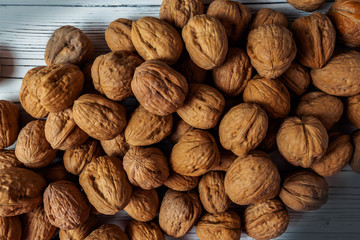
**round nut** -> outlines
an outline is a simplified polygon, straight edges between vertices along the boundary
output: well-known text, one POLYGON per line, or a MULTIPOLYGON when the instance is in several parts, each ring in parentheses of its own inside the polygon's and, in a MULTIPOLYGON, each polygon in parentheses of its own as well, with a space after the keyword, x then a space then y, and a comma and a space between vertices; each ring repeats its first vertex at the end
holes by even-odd
POLYGON ((18 216, 13 216, 15 217, 0 217, 0 239, 5 240, 21 240, 22 232, 22 228, 21 223, 18 216))
POLYGON ((145 190, 139 188, 135 189, 134 189, 131 196, 130 201, 124 209, 132 218, 138 221, 146 222, 150 221, 154 219, 158 211, 159 207, 159 199, 157 193, 155 189, 149 190, 145 190))
POLYGON ((189 191, 193 189, 198 186, 199 178, 200 177, 186 176, 182 175, 175 172, 172 172, 164 183, 165 186, 175 191, 189 191))
POLYGON ((322 6, 325 1, 326 0, 304 0, 300 1, 296 0, 287 0, 287 2, 295 8, 301 10, 305 11, 310 12, 314 11, 322 6))
POLYGON ((206 70, 201 68, 192 61, 192 60, 186 51, 184 51, 182 55, 174 67, 180 73, 184 76, 189 83, 202 83, 206 82, 207 78, 207 72, 206 70))
POLYGON ((256 12, 249 28, 251 30, 252 30, 262 25, 273 24, 274 24, 288 28, 288 22, 287 18, 283 13, 267 8, 263 8, 256 12))
POLYGON ((129 144, 126 141, 124 131, 123 131, 113 139, 109 140, 104 140, 100 141, 102 147, 105 153, 109 156, 117 157, 122 158, 130 148, 129 144))
POLYGON ((354 149, 352 158, 350 162, 350 167, 351 165, 352 170, 358 173, 360 173, 360 131, 356 131, 353 135, 352 137, 353 149, 354 149))
POLYGON ((19 121, 19 111, 20 113, 18 106, 13 103, 10 102, 5 100, 0 100, 0 150, 6 148, 10 146, 16 141, 19 129, 18 123, 19 121))
POLYGON ((60 240, 82 240, 86 238, 97 225, 98 224, 98 220, 94 215, 90 215, 90 216, 87 221, 75 229, 69 230, 60 229, 59 234, 59 236, 60 240))
POLYGON ((354 126, 357 128, 360 128, 360 94, 356 94, 356 95, 350 97, 346 99, 346 117, 349 122, 354 126))
POLYGON ((301 65, 295 62, 293 62, 287 71, 282 74, 279 78, 288 88, 291 92, 297 95, 303 95, 310 84, 311 81, 310 74, 309 70, 301 65))
POLYGON ((97 229, 91 232, 84 240, 96 240, 100 239, 113 240, 129 240, 129 239, 127 235, 119 226, 112 224, 105 224, 103 225, 97 229))
POLYGON ((169 138, 170 141, 174 144, 176 144, 183 135, 190 131, 194 129, 195 128, 191 126, 182 119, 180 117, 175 123, 173 127, 173 130, 169 138))
POLYGON ((125 51, 134 52, 136 51, 131 39, 131 30, 133 21, 128 19, 120 18, 111 22, 105 31, 105 39, 108 46, 113 52, 121 51, 125 51))
POLYGON ((131 240, 139 239, 156 240, 165 240, 165 238, 161 230, 157 224, 153 222, 147 222, 147 223, 134 220, 131 220, 127 225, 125 230, 131 240))
POLYGON ((13 150, 0 150, 0 170, 3 169, 11 167, 23 167, 23 164, 17 159, 15 155, 15 151, 13 150))
POLYGON ((220 148, 220 160, 218 164, 214 164, 211 169, 213 171, 224 171, 226 172, 237 157, 235 154, 230 151, 226 150, 222 148, 220 148))

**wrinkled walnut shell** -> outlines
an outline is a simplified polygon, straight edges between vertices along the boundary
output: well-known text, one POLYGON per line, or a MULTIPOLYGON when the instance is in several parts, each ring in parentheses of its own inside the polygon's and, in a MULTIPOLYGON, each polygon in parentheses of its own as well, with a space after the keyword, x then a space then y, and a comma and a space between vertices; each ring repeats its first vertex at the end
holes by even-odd
POLYGON ((199 178, 200 177, 186 176, 182 175, 175 172, 172 172, 164 183, 164 185, 170 189, 177 191, 189 191, 193 189, 198 186, 199 178))
POLYGON ((74 176, 67 171, 62 161, 59 162, 57 162, 46 167, 38 170, 37 172, 43 176, 47 182, 48 183, 50 183, 62 180, 67 180, 76 182, 74 176))
POLYGON ((124 209, 132 218, 138 221, 146 222, 150 221, 154 219, 158 211, 159 207, 159 199, 157 193, 155 189, 149 190, 144 190, 139 188, 135 188, 137 189, 134 189, 131 196, 130 201, 124 209))
POLYGON ((360 128, 360 94, 356 94, 356 95, 350 97, 346 99, 346 117, 349 122, 354 126, 357 128, 360 128))
POLYGON ((113 139, 100 141, 102 147, 105 153, 109 156, 119 157, 120 158, 124 156, 129 149, 130 147, 125 138, 124 131, 117 136, 113 139))
POLYGON ((253 18, 253 19, 249 28, 251 30, 252 30, 262 25, 273 24, 274 24, 288 28, 288 21, 286 16, 282 13, 269 8, 265 8, 258 11, 257 11, 253 18))
POLYGON ((108 46, 113 52, 121 51, 125 51, 134 52, 136 51, 131 39, 131 29, 133 21, 128 19, 120 18, 111 22, 105 31, 105 39, 108 46))
POLYGON ((159 227, 156 223, 152 222, 147 222, 147 223, 134 220, 131 220, 127 225, 125 230, 128 235, 130 240, 142 239, 151 240, 165 240, 165 239, 164 235, 159 227))
POLYGON ((13 216, 15 217, 0 217, 0 239, 5 240, 21 240, 22 232, 22 228, 21 223, 18 216, 13 216))
POLYGON ((82 240, 86 238, 97 225, 98 224, 98 220, 94 215, 90 215, 90 216, 87 221, 75 229, 69 230, 60 229, 59 234, 59 236, 60 240, 82 240))
POLYGON ((112 240, 129 240, 128 236, 127 235, 119 226, 112 224, 105 224, 103 225, 97 229, 91 232, 84 240, 97 240, 101 239, 112 240))
POLYGON ((174 144, 176 144, 183 135, 190 131, 194 129, 195 128, 191 126, 182 119, 180 117, 174 124, 172 132, 169 138, 170 141, 174 144))
POLYGON ((16 141, 19 129, 18 123, 19 119, 19 114, 20 112, 18 106, 13 103, 10 102, 5 100, 0 100, 0 150, 6 148, 10 146, 16 141))
POLYGON ((310 74, 309 70, 301 65, 295 62, 293 62, 287 71, 282 74, 279 78, 288 88, 291 92, 297 95, 303 95, 308 87, 311 81, 310 74))
POLYGON ((13 150, 0 150, 0 170, 3 169, 11 167, 23 167, 24 165, 17 159, 15 155, 15 151, 13 150))
POLYGON ((237 157, 233 152, 220 148, 220 160, 218 164, 214 164, 211 169, 213 171, 224 171, 226 172, 237 157))
POLYGON ((287 2, 295 8, 301 10, 309 12, 315 11, 316 9, 320 8, 325 1, 326 0, 300 0, 302 1, 296 0, 287 0, 287 2))

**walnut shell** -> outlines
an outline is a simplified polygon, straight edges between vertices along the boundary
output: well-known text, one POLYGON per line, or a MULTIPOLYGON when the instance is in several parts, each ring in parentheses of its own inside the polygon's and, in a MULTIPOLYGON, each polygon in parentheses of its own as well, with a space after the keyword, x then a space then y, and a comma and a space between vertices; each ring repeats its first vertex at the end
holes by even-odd
POLYGON ((89 201, 95 208, 99 212, 106 215, 113 215, 121 210, 129 203, 131 195, 132 188, 127 178, 122 166, 122 162, 118 158, 106 156, 101 156, 91 161, 83 170, 80 174, 79 182, 87 196, 89 201))
POLYGON ((173 237, 181 237, 185 235, 193 226, 201 214, 201 204, 198 197, 196 193, 192 191, 186 192, 179 192, 168 189, 161 203, 159 214, 159 223, 160 227, 164 232, 166 234, 173 237))
POLYGON ((360 94, 356 94, 356 95, 350 97, 346 99, 346 117, 347 119, 351 124, 357 128, 360 128, 360 94))
POLYGON ((229 50, 225 62, 220 66, 216 68, 212 71, 213 80, 216 88, 226 95, 234 97, 241 94, 248 82, 252 78, 253 69, 248 56, 245 51, 244 51, 239 48, 229 48, 229 50))
POLYGON ((119 51, 115 52, 111 52, 97 57, 94 62, 91 69, 91 74, 93 81, 94 86, 97 91, 105 95, 108 99, 116 101, 120 101, 124 99, 133 95, 131 89, 131 83, 135 70, 143 61, 136 55, 129 52, 123 51, 119 51))
POLYGON ((155 189, 149 190, 144 190, 139 188, 135 188, 137 189, 134 189, 131 196, 130 201, 124 209, 132 218, 138 221, 146 222, 150 221, 154 219, 158 211, 159 207, 159 200, 158 195, 155 189))
POLYGON ((179 174, 175 172, 172 172, 164 183, 164 185, 170 189, 177 191, 189 191, 193 189, 198 186, 199 178, 199 177, 190 176, 186 176, 179 174))
POLYGON ((120 18, 111 22, 105 31, 105 39, 108 46, 113 52, 121 51, 125 51, 134 52, 136 51, 131 38, 131 29, 133 21, 128 19, 120 18))
POLYGON ((216 240, 220 239, 233 240, 239 240, 241 233, 241 220, 239 216, 233 211, 228 211, 230 212, 226 212, 214 214, 206 213, 201 217, 196 225, 196 234, 200 240, 216 240))
POLYGON ((225 28, 217 18, 207 15, 202 14, 192 17, 184 27, 182 31, 182 36, 185 43, 186 48, 192 60, 200 67, 206 70, 210 70, 221 65, 225 60, 228 49, 228 42, 225 28))
POLYGON ((220 160, 218 164, 214 164, 211 169, 213 171, 224 171, 226 172, 237 157, 233 152, 226 150, 222 148, 220 148, 220 160))
POLYGON ((103 97, 99 95, 93 94, 85 94, 80 97, 74 102, 73 111, 73 117, 77 125, 90 136, 96 139, 101 140, 109 140, 115 138, 124 128, 126 124, 126 111, 124 106, 120 103, 116 103, 103 97))
POLYGON ((141 57, 145 60, 160 60, 168 64, 172 64, 176 63, 180 56, 182 52, 183 48, 183 43, 180 34, 171 25, 166 22, 154 17, 143 17, 138 20, 133 22, 131 32, 131 37, 135 48, 141 57))
POLYGON ((247 28, 251 20, 251 11, 247 6, 235 1, 225 0, 216 0, 211 2, 207 10, 206 14, 215 17, 220 20, 224 27, 225 27, 227 36, 230 44, 237 44, 243 36, 245 31, 247 28))
POLYGON ((0 150, 6 148, 10 146, 16 141, 19 129, 18 123, 19 121, 19 114, 20 112, 18 106, 13 103, 10 102, 5 100, 0 100, 0 150))
POLYGON ((328 135, 326 129, 321 122, 321 121, 314 117, 310 116, 305 116, 301 117, 291 117, 286 119, 281 126, 278 132, 276 140, 277 142, 278 148, 283 157, 290 163, 295 166, 300 166, 304 168, 308 168, 314 163, 318 161, 326 152, 328 145, 328 135))
POLYGON ((286 177, 279 195, 281 199, 285 204, 288 207, 296 211, 307 211, 319 209, 322 205, 326 203, 328 198, 328 185, 324 177, 322 177, 311 171, 307 170, 301 170, 291 174, 287 177, 286 177))
POLYGON ((285 206, 281 201, 276 199, 267 200, 267 201, 251 205, 246 208, 244 215, 244 229, 247 235, 252 238, 257 239, 273 239, 278 237, 283 234, 286 230, 290 221, 289 214, 285 206))
POLYGON ((143 189, 150 190, 161 186, 165 182, 169 175, 169 171, 168 164, 167 160, 159 148, 152 148, 132 147, 125 155, 123 159, 123 167, 127 174, 129 181, 135 186, 139 187, 143 189))
POLYGON ((120 158, 124 156, 129 149, 130 147, 128 143, 126 141, 124 131, 123 131, 113 139, 100 141, 102 147, 105 153, 109 156, 120 157, 120 158))
POLYGON ((165 116, 174 112, 183 105, 188 89, 188 85, 186 79, 179 73, 174 70, 164 62, 153 60, 151 61, 147 61, 140 65, 135 71, 134 77, 131 83, 131 87, 134 94, 137 99, 144 108, 150 112, 160 116, 165 116))
POLYGON ((103 225, 97 229, 91 232, 84 240, 96 240, 100 239, 113 240, 129 240, 129 239, 127 235, 119 226, 112 224, 105 224, 103 225))
POLYGON ((5 240, 21 240, 22 230, 21 222, 20 221, 18 216, 13 216, 15 217, 0 217, 0 239, 5 240))
POLYGON ((285 27, 273 24, 269 24, 267 25, 262 25, 251 31, 248 36, 247 47, 247 52, 251 60, 253 66, 261 76, 272 79, 280 76, 289 68, 297 53, 297 48, 291 32, 285 27))
POLYGON ((165 240, 165 238, 161 230, 157 224, 153 222, 147 222, 147 223, 134 220, 131 220, 127 225, 125 230, 128 235, 130 240, 144 239, 149 240, 165 240))
POLYGON ((252 30, 262 25, 273 24, 274 24, 288 28, 288 22, 287 18, 283 13, 267 8, 263 8, 256 12, 254 16, 250 26, 249 29, 252 30))
POLYGON ((94 229, 97 226, 98 222, 98 218, 91 214, 87 221, 75 229, 69 230, 60 229, 59 234, 59 236, 60 240, 82 240, 86 238, 94 229))
POLYGON ((173 147, 170 158, 170 164, 172 169, 176 172, 182 175, 189 176, 200 176, 208 172, 214 164, 218 163, 220 158, 220 154, 213 136, 209 133, 203 130, 192 130, 187 133, 181 137, 178 143, 173 147))
POLYGON ((296 0, 287 0, 287 2, 295 8, 301 10, 305 11, 310 12, 314 11, 321 7, 325 1, 326 0, 300 0, 302 1, 296 0))
POLYGON ((170 141, 174 144, 176 144, 183 135, 190 131, 194 129, 194 127, 193 127, 187 123, 182 119, 180 117, 174 124, 172 132, 169 138, 170 141))
POLYGON ((62 161, 60 161, 38 170, 37 172, 43 176, 47 182, 48 183, 50 183, 62 180, 67 180, 75 182, 75 180, 76 180, 72 174, 67 171, 62 161))
POLYGON ((301 116, 311 116, 315 117, 321 121, 326 129, 329 130, 333 125, 339 121, 343 113, 343 105, 342 101, 338 98, 333 96, 328 95, 322 92, 309 92, 301 97, 301 98, 296 109, 296 115, 301 116))
POLYGON ((140 105, 132 114, 125 129, 125 137, 126 141, 129 145, 136 146, 145 146, 160 142, 162 140, 170 134, 172 129, 173 121, 172 115, 163 116, 159 116, 152 113, 148 111, 140 105))
POLYGON ((15 155, 15 151, 13 150, 0 150, 0 170, 3 169, 11 167, 23 167, 23 164, 17 159, 15 155))
POLYGON ((23 128, 21 130, 18 137, 17 142, 15 149, 15 154, 18 160, 23 163, 26 167, 33 168, 39 168, 44 167, 50 164, 54 160, 56 156, 57 150, 52 148, 50 144, 45 137, 45 120, 35 120, 30 122, 23 128))
POLYGON ((220 143, 225 149, 230 150, 235 154, 239 156, 246 155, 250 151, 256 148, 262 141, 265 138, 268 127, 268 118, 266 113, 261 107, 256 104, 250 103, 242 103, 230 109, 224 116, 220 123, 219 130, 220 143))
POLYGON ((237 158, 226 173, 224 185, 225 185, 225 190, 230 199, 235 203, 239 205, 246 205, 256 203, 273 198, 280 192, 280 176, 276 166, 271 160, 269 156, 263 152, 257 151, 246 156, 237 158))
POLYGON ((212 128, 216 126, 219 120, 223 110, 225 106, 225 100, 221 93, 214 88, 204 84, 195 83, 191 83, 189 86, 189 91, 186 99, 182 107, 177 110, 177 114, 187 123, 192 126, 196 128, 204 129, 208 129, 212 128))
POLYGON ((184 51, 182 55, 174 67, 180 73, 184 76, 189 83, 193 82, 196 83, 202 83, 206 82, 207 78, 207 71, 206 70, 201 68, 192 61, 192 60, 186 51, 184 51))
POLYGON ((351 160, 350 163, 349 163, 353 171, 360 173, 360 131, 356 131, 353 135, 352 137, 353 149, 353 155, 351 160))
POLYGON ((290 91, 296 95, 303 95, 308 87, 311 81, 310 74, 309 70, 301 65, 295 62, 293 62, 290 66, 288 70, 283 73, 279 78, 288 88, 290 91))

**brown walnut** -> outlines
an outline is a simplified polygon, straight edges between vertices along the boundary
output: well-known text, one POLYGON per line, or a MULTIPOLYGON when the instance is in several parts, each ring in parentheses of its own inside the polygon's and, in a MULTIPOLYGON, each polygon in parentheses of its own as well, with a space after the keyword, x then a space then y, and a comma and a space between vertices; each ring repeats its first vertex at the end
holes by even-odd
POLYGON ((120 158, 124 156, 129 149, 130 147, 129 145, 126 141, 124 131, 123 131, 113 139, 100 141, 102 147, 105 153, 109 156, 119 157, 120 158))
POLYGON ((260 148, 264 151, 268 153, 270 153, 277 150, 277 148, 276 137, 279 129, 284 120, 285 119, 279 118, 274 120, 269 121, 269 124, 266 135, 260 146, 260 148))
POLYGON ((293 62, 290 66, 288 70, 283 73, 279 78, 288 88, 290 91, 296 95, 303 95, 308 87, 311 81, 310 74, 309 70, 301 65, 295 62, 293 62))
POLYGON ((62 180, 67 180, 76 182, 75 181, 75 179, 73 175, 67 171, 62 161, 59 161, 46 167, 40 169, 36 171, 43 176, 47 182, 48 183, 50 183, 62 180))
POLYGON ((94 229, 97 226, 98 222, 98 218, 91 214, 87 221, 78 227, 74 229, 68 230, 60 229, 59 234, 59 236, 60 240, 82 240, 86 238, 94 229))
POLYGON ((5 240, 21 240, 22 232, 22 228, 21 223, 18 216, 13 216, 15 217, 0 217, 0 239, 5 240))
POLYGON ((13 103, 10 102, 5 100, 0 100, 0 150, 8 147, 12 145, 16 140, 18 134, 19 128, 18 124, 19 120, 19 114, 20 112, 18 106, 13 103))
POLYGON ((186 176, 182 175, 175 172, 172 172, 164 183, 164 185, 170 189, 177 191, 189 191, 193 189, 198 186, 199 178, 200 177, 186 176))
POLYGON ((130 240, 144 239, 149 240, 165 240, 165 239, 164 235, 159 227, 156 223, 152 222, 142 222, 134 220, 131 220, 127 225, 125 230, 128 235, 130 240))
POLYGON ((353 135, 352 137, 353 149, 353 155, 351 160, 350 163, 349 163, 353 171, 354 171, 360 174, 360 131, 356 131, 353 135))
POLYGON ((310 12, 314 11, 321 7, 325 1, 326 0, 300 0, 302 1, 296 0, 287 0, 287 2, 295 8, 301 10, 305 11, 310 12))
POLYGON ((357 128, 360 128, 360 94, 356 94, 356 95, 349 97, 346 100, 346 117, 349 122, 354 126, 357 128))
POLYGON ((174 124, 172 132, 169 138, 170 141, 174 144, 176 144, 183 135, 190 131, 194 129, 194 127, 193 127, 184 121, 183 119, 179 118, 174 124))
POLYGON ((17 159, 15 155, 15 151, 13 150, 0 150, 0 170, 3 169, 11 167, 23 167, 23 164, 17 159))
POLYGON ((256 12, 254 16, 250 26, 249 29, 252 30, 262 25, 273 24, 274 24, 288 28, 288 22, 287 18, 283 13, 267 8, 263 8, 256 12))
POLYGON ((105 224, 91 232, 84 240, 97 240, 101 239, 112 240, 129 240, 128 236, 127 235, 119 226, 112 224, 105 224))
POLYGON ((207 81, 207 75, 208 71, 199 67, 200 66, 196 65, 189 55, 185 50, 182 55, 174 67, 180 73, 184 76, 189 83, 203 83, 207 81))
POLYGON ((134 52, 136 51, 131 38, 131 29, 133 21, 128 19, 120 18, 111 22, 105 31, 105 39, 108 46, 113 52, 121 51, 125 51, 134 52))
POLYGON ((158 195, 155 189, 149 190, 144 190, 139 188, 135 188, 137 189, 134 189, 131 196, 130 201, 124 209, 132 218, 138 221, 147 222, 148 222, 154 219, 158 211, 159 207, 159 200, 158 195))
POLYGON ((221 147, 220 146, 219 152, 220 150, 220 162, 219 160, 218 164, 214 164, 211 169, 213 171, 224 171, 226 172, 237 157, 233 152, 226 150, 221 147))

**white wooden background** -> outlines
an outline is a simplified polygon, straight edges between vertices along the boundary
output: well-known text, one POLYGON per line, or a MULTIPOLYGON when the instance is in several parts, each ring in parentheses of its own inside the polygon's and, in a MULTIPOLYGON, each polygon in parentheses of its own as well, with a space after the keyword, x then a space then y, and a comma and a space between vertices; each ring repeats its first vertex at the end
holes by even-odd
MULTIPOLYGON (((109 51, 104 40, 104 31, 110 22, 120 17, 124 18, 135 19, 145 16, 158 16, 161 0, 116 0, 64 0, 60 1, 42 0, 0 0, 0 64, 2 68, 0 74, 0 98, 15 102, 19 101, 18 95, 22 79, 25 74, 29 69, 39 65, 45 65, 43 58, 46 43, 53 31, 63 25, 73 25, 85 31, 90 37, 94 43, 97 55, 109 51)), ((290 211, 291 221, 287 232, 278 239, 317 239, 321 240, 336 239, 360 239, 360 174, 353 173, 348 165, 340 174, 327 178, 329 185, 329 202, 319 210, 311 212, 301 213, 290 211)), ((309 14, 294 9, 283 0, 241 0, 253 11, 263 8, 272 8, 282 12, 287 15, 290 21, 300 16, 309 14)), ((113 217, 103 217, 104 221, 109 221, 119 224, 124 228, 128 216, 122 212, 113 217)), ((190 233, 181 239, 197 239, 194 229, 190 233)), ((321 10, 325 12, 334 1, 327 1, 321 10)), ((250 239, 244 233, 241 239, 250 239)), ((207 0, 206 3, 212 2, 207 0)))

